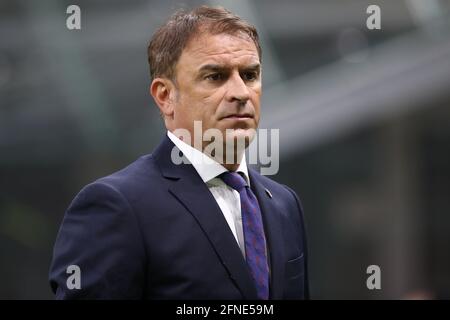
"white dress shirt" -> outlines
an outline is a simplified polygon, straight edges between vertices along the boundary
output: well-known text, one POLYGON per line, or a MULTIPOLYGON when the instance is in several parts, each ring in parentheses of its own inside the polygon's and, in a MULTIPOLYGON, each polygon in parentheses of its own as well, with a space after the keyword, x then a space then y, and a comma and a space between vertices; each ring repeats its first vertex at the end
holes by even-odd
MULTIPOLYGON (((226 168, 203 153, 184 142, 177 137, 171 132, 167 130, 167 135, 171 140, 191 163, 209 189, 221 210, 237 242, 244 257, 245 257, 245 246, 243 232, 241 211, 240 198, 239 193, 224 183, 218 176, 224 172, 228 171, 226 168)), ((250 186, 250 181, 244 152, 241 163, 236 171, 242 173, 248 185, 250 186)))

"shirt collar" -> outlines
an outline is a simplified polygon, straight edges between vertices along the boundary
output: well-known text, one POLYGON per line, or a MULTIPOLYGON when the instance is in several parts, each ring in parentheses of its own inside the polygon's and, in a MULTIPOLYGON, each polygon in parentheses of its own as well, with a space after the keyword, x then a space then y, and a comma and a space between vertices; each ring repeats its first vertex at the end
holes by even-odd
MULTIPOLYGON (((200 176, 205 183, 209 182, 220 175, 228 170, 223 166, 197 149, 194 148, 190 145, 181 140, 177 137, 171 132, 167 130, 167 134, 169 138, 180 150, 193 166, 200 176)), ((248 185, 250 186, 250 181, 248 173, 248 169, 246 163, 246 157, 244 151, 242 159, 238 168, 236 171, 242 173, 248 185)))

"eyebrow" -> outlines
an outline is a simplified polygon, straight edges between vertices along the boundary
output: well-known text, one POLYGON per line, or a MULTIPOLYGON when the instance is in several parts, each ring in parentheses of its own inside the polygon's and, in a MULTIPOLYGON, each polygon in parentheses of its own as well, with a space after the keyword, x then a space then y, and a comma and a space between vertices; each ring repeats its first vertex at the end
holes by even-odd
MULTIPOLYGON (((206 71, 223 71, 229 69, 229 66, 225 65, 215 64, 205 64, 207 65, 203 65, 199 70, 199 73, 202 73, 206 71)), ((259 72, 261 67, 260 63, 256 63, 248 66, 243 67, 244 70, 248 70, 257 71, 259 72)))

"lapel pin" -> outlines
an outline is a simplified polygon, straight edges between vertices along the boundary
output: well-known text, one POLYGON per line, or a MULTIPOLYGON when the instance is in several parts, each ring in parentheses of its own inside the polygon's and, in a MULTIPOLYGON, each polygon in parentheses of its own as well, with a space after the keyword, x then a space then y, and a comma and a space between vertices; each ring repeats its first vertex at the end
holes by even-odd
POLYGON ((271 198, 272 198, 272 196, 271 192, 267 189, 265 189, 266 194, 271 198))

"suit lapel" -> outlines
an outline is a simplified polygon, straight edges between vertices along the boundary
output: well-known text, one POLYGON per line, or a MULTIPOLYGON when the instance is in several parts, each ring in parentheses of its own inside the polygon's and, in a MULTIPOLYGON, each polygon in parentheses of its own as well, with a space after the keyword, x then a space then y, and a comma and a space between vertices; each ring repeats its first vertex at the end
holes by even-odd
POLYGON ((260 206, 263 220, 267 244, 269 249, 270 269, 271 276, 270 281, 270 299, 282 299, 283 295, 284 271, 285 273, 284 267, 285 255, 282 236, 282 232, 280 212, 276 205, 277 199, 272 197, 269 190, 265 187, 259 174, 253 170, 249 170, 249 173, 251 181, 251 187, 257 198, 260 206))
POLYGON ((167 135, 163 141, 154 152, 153 156, 163 175, 166 179, 169 191, 193 216, 199 224, 205 233, 230 276, 246 299, 257 299, 256 291, 245 261, 233 235, 222 213, 213 196, 192 165, 188 164, 175 165, 172 161, 170 156, 174 145, 167 135))

